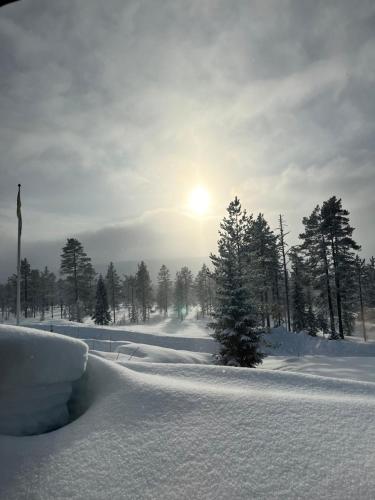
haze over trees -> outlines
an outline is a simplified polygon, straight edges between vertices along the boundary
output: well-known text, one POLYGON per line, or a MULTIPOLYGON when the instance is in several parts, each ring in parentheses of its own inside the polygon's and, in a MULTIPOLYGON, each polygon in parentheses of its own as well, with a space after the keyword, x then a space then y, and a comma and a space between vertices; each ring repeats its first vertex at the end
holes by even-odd
MULTIPOLYGON (((251 366, 260 362, 259 333, 281 325, 297 332, 303 330, 314 336, 321 332, 335 340, 353 334, 356 319, 361 322, 363 335, 366 340, 366 311, 375 307, 375 257, 367 261, 359 256, 360 247, 353 237, 354 229, 350 223, 350 214, 335 195, 313 208, 311 214, 303 217, 303 230, 296 245, 288 247, 288 232, 285 232, 286 222, 280 215, 278 229, 272 230, 263 214, 247 214, 237 197, 229 206, 227 215, 220 225, 218 252, 211 256, 212 268, 204 264, 195 276, 187 266, 183 266, 172 281, 170 270, 165 264, 161 266, 154 287, 146 262, 140 261, 136 273, 120 277, 113 262, 109 263, 103 282, 111 319, 114 324, 147 322, 156 311, 164 318, 173 313, 182 321, 194 308, 194 316, 211 317, 214 335, 222 344, 222 362, 251 366)), ((60 272, 58 277, 46 267, 41 270, 32 268, 26 256, 21 261, 21 298, 22 314, 25 319, 32 318, 58 317, 78 321, 96 314, 99 282, 94 267, 81 242, 74 238, 68 238, 61 252, 60 272)), ((0 285, 0 306, 2 321, 8 321, 16 312, 16 275, 11 275, 6 282, 0 285)))

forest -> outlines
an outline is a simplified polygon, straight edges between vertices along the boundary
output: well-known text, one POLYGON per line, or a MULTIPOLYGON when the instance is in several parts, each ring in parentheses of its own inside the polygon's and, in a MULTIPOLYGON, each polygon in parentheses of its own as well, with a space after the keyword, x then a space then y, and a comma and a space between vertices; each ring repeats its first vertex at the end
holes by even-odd
MULTIPOLYGON (((61 252, 58 277, 46 267, 41 270, 32 268, 26 256, 21 261, 21 309, 24 318, 58 317, 80 322, 87 316, 91 317, 99 324, 126 324, 147 322, 157 309, 163 317, 173 312, 182 321, 192 306, 198 306, 200 317, 212 317, 211 325, 221 343, 228 329, 244 332, 248 328, 256 332, 283 325, 290 331, 305 331, 314 336, 320 332, 335 340, 353 334, 356 320, 361 321, 364 339, 366 340, 365 312, 375 307, 375 257, 367 260, 359 256, 360 246, 353 237, 354 229, 350 223, 350 213, 342 206, 342 200, 334 196, 313 208, 311 214, 302 218, 303 228, 297 245, 288 246, 285 218, 280 214, 278 230, 273 231, 262 213, 255 216, 244 209, 237 197, 229 204, 226 215, 220 224, 217 254, 210 254, 211 266, 203 265, 195 277, 186 265, 173 276, 166 265, 161 265, 156 282, 152 283, 146 262, 140 261, 136 274, 120 276, 113 262, 109 263, 105 276, 98 275, 81 242, 74 238, 68 238, 61 252)), ((13 273, 0 287, 1 320, 6 321, 16 312, 16 277, 13 273)))

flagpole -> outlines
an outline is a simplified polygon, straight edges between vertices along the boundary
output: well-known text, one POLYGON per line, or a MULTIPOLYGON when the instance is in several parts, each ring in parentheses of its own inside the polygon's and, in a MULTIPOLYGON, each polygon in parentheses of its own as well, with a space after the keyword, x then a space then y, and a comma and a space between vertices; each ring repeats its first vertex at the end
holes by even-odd
POLYGON ((21 236, 22 226, 21 209, 21 205, 20 192, 21 184, 18 184, 17 208, 18 224, 18 236, 17 259, 17 291, 16 314, 16 324, 19 325, 20 321, 20 316, 21 302, 20 298, 21 294, 21 286, 20 288, 21 280, 21 275, 20 277, 21 271, 21 236))

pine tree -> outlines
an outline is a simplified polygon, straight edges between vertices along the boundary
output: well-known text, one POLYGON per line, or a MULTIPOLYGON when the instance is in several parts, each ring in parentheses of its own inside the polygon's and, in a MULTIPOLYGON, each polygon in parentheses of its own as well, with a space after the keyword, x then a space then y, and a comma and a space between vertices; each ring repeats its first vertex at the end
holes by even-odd
POLYGON ((287 314, 287 325, 289 332, 291 328, 290 308, 289 297, 289 278, 286 259, 286 252, 285 248, 286 246, 285 237, 286 235, 284 231, 284 223, 282 215, 280 213, 279 217, 279 221, 280 243, 280 247, 282 255, 283 263, 283 271, 285 291, 286 310, 287 314))
POLYGON ((331 268, 329 260, 329 250, 327 241, 322 229, 322 220, 320 207, 317 205, 309 217, 304 217, 302 221, 305 228, 305 232, 299 235, 303 241, 302 248, 306 254, 310 271, 314 286, 318 291, 320 295, 318 299, 319 307, 319 322, 324 332, 326 323, 325 315, 325 311, 328 311, 331 338, 337 338, 335 323, 332 288, 331 281, 331 268))
POLYGON ((28 260, 25 258, 21 260, 20 274, 21 272, 21 298, 22 298, 24 314, 25 318, 29 317, 28 316, 29 298, 29 283, 31 272, 31 268, 28 260))
POLYGON ((184 283, 180 272, 177 272, 174 284, 174 303, 175 309, 177 313, 177 317, 182 321, 184 317, 184 283))
POLYGON ((168 310, 170 303, 172 284, 170 277, 170 273, 167 267, 163 264, 159 271, 157 280, 158 284, 157 291, 157 303, 159 311, 165 315, 163 316, 168 316, 168 310))
POLYGON ((292 297, 292 309, 293 329, 296 333, 306 329, 307 325, 307 305, 305 295, 305 289, 303 266, 303 260, 300 254, 298 247, 292 247, 289 253, 292 271, 291 277, 292 291, 291 299, 292 297))
POLYGON ((261 363, 263 356, 259 351, 260 334, 255 323, 256 313, 251 304, 250 293, 246 281, 245 269, 247 262, 246 228, 248 222, 246 212, 242 211, 240 202, 236 196, 227 209, 227 215, 220 224, 218 247, 218 255, 210 255, 215 271, 215 278, 217 290, 214 317, 215 321, 211 325, 214 331, 214 337, 221 345, 221 357, 224 364, 232 364, 251 367, 261 363))
POLYGON ((203 317, 207 315, 212 313, 213 304, 214 298, 214 283, 209 268, 204 264, 203 264, 195 279, 195 287, 196 297, 203 317))
POLYGON ((125 275, 122 286, 123 290, 123 294, 124 304, 127 306, 128 310, 129 319, 131 323, 138 323, 138 313, 136 293, 137 283, 136 277, 132 275, 125 275))
POLYGON ((67 291, 70 297, 70 303, 74 308, 74 319, 81 321, 81 312, 80 302, 83 302, 86 312, 92 311, 93 305, 95 272, 91 264, 91 260, 84 251, 82 244, 77 239, 69 238, 62 251, 61 258, 60 274, 66 278, 67 291))
POLYGON ((352 238, 353 230, 349 223, 349 212, 342 208, 342 201, 334 196, 323 203, 321 211, 321 226, 322 232, 329 244, 333 267, 334 275, 336 302, 340 337, 344 339, 344 334, 342 290, 341 282, 348 269, 347 263, 355 250, 361 249, 352 238))
POLYGON ((185 315, 189 314, 189 308, 191 304, 192 306, 193 300, 192 296, 193 290, 193 276, 191 270, 187 266, 183 266, 180 271, 180 276, 182 283, 183 300, 185 307, 185 315))
POLYGON ((278 304, 279 296, 279 292, 278 279, 280 271, 279 252, 279 247, 276 236, 269 226, 263 215, 259 214, 255 220, 252 216, 246 217, 244 242, 247 256, 244 271, 248 274, 247 279, 247 283, 253 290, 257 308, 260 313, 262 321, 262 326, 266 326, 269 330, 271 327, 271 315, 278 322, 279 311, 280 304, 278 304))
POLYGON ((143 323, 148 319, 149 313, 152 303, 152 289, 150 276, 146 264, 142 261, 138 266, 138 270, 136 276, 136 295, 141 311, 141 316, 143 323))
POLYGON ((369 261, 365 266, 364 287, 364 300, 366 307, 371 308, 375 308, 375 257, 372 256, 369 261))
POLYGON ((120 279, 114 266, 113 262, 110 262, 107 271, 105 282, 107 287, 107 291, 109 299, 109 303, 112 310, 113 323, 116 324, 116 310, 119 305, 119 301, 121 290, 121 286, 120 279))
POLYGON ((365 316, 364 298, 363 293, 363 283, 366 278, 366 266, 365 259, 362 259, 357 255, 355 260, 356 270, 357 271, 358 295, 360 309, 361 317, 360 315, 362 326, 363 336, 365 343, 367 340, 367 336, 365 316))
POLYGON ((104 281, 101 274, 97 282, 96 292, 96 296, 95 311, 92 318, 96 324, 103 325, 108 325, 111 321, 111 317, 107 297, 107 292, 104 281))

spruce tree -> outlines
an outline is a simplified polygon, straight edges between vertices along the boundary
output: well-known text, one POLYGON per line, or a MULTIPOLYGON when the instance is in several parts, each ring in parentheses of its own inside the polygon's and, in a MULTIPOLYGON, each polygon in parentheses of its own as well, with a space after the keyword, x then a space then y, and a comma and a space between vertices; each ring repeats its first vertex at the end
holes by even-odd
POLYGON ((92 318, 96 324, 103 325, 108 325, 111 321, 111 317, 109 309, 108 301, 107 296, 107 292, 104 281, 101 274, 97 282, 96 292, 96 296, 95 311, 92 318))
POLYGON ((241 366, 253 367, 262 362, 263 355, 259 351, 260 334, 256 326, 256 313, 251 303, 250 293, 246 280, 245 268, 247 264, 246 249, 246 236, 247 214, 242 210, 240 202, 236 196, 227 209, 227 215, 220 224, 218 247, 218 255, 210 255, 214 268, 217 291, 214 315, 214 322, 210 325, 214 331, 213 337, 221 344, 221 358, 224 364, 231 364, 241 366))

